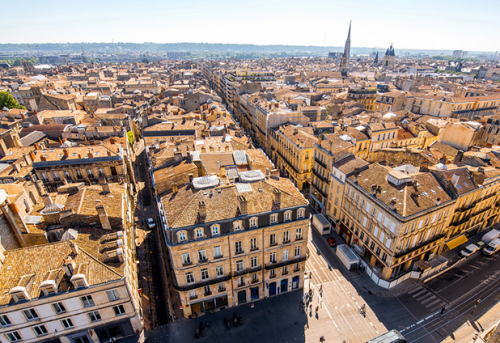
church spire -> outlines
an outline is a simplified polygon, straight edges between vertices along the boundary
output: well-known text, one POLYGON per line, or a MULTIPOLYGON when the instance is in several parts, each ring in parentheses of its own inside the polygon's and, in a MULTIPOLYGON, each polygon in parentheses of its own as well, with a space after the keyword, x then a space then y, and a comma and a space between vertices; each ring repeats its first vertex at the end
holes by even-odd
POLYGON ((351 27, 352 21, 350 21, 349 27, 348 34, 345 45, 344 52, 344 58, 345 56, 348 60, 350 57, 351 39, 350 40, 351 32, 351 27))
POLYGON ((379 57, 379 53, 377 50, 376 55, 374 60, 374 64, 378 64, 379 57))

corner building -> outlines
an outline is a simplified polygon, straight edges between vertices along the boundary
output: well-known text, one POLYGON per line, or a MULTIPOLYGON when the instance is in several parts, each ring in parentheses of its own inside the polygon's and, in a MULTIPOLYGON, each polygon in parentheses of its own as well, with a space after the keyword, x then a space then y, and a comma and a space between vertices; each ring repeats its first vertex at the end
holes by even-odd
POLYGON ((179 293, 185 317, 234 306, 276 295, 303 287, 309 220, 308 202, 289 179, 280 178, 277 169, 266 175, 258 170, 238 171, 237 183, 230 183, 214 175, 195 178, 191 182, 180 187, 174 186, 172 192, 161 198, 162 227, 169 258, 173 286, 179 293))

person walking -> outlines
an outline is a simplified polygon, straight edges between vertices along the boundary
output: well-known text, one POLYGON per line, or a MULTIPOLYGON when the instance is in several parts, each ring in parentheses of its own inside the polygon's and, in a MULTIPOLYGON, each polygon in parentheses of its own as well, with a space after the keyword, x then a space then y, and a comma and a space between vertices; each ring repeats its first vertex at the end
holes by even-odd
POLYGON ((319 306, 316 306, 316 316, 318 319, 318 316, 319 306))
POLYGON ((443 306, 440 313, 441 315, 445 312, 446 308, 446 306, 443 306))

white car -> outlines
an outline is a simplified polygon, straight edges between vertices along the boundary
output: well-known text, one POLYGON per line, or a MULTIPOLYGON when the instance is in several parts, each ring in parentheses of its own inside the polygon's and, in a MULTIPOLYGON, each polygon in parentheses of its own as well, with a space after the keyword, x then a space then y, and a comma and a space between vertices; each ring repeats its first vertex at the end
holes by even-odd
POLYGON ((466 257, 473 254, 474 253, 479 250, 479 246, 475 244, 470 244, 464 248, 460 253, 463 257, 466 257))
POLYGON ((151 218, 148 218, 147 220, 147 224, 150 229, 152 229, 156 227, 155 221, 151 218))

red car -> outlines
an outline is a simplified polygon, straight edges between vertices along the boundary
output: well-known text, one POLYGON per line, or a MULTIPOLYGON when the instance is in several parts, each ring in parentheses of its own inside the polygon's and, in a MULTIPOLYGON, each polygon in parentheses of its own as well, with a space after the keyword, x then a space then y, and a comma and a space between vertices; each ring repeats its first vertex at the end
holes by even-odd
POLYGON ((336 241, 331 237, 327 237, 327 241, 328 243, 331 247, 335 247, 336 245, 336 241))

